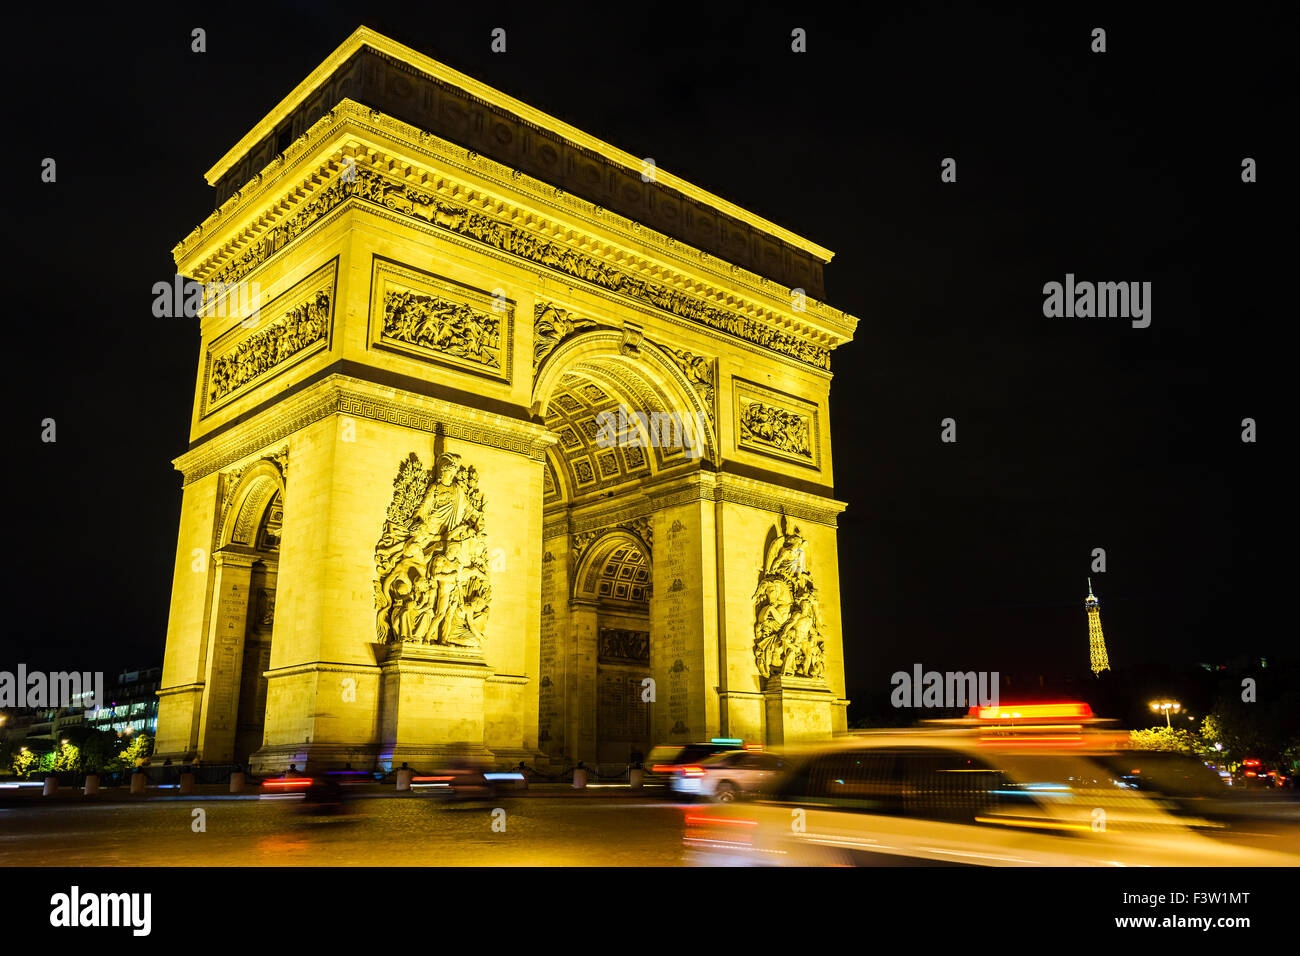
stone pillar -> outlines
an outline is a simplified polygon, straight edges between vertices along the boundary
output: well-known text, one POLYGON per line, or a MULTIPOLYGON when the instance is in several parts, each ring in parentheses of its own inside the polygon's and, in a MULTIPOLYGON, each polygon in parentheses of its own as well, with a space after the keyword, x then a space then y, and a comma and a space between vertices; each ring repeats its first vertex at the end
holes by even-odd
POLYGON ((595 765, 597 761, 597 709, 598 705, 597 680, 598 603, 576 599, 569 602, 569 623, 567 657, 568 667, 568 681, 566 705, 566 752, 570 761, 575 763, 580 761, 595 765))
POLYGON ((568 757, 567 713, 567 681, 571 668, 569 640, 570 621, 569 590, 571 555, 567 520, 548 526, 544 539, 541 563, 541 589, 538 702, 539 716, 538 747, 547 757, 552 766, 566 764, 568 757))
POLYGON ((238 718, 237 713, 243 661, 243 645, 247 627, 251 571, 257 555, 250 551, 229 547, 213 553, 214 571, 213 600, 208 633, 208 647, 198 753, 204 763, 221 763, 233 761, 238 718))
POLYGON ((491 756, 485 745, 485 683, 491 672, 480 651, 447 646, 403 643, 391 645, 381 666, 381 722, 382 761, 392 767, 409 762, 415 770, 423 770, 449 756, 465 755, 482 757, 491 756))
POLYGON ((773 674, 764 683, 764 697, 767 745, 773 747, 794 745, 802 742, 830 739, 835 729, 835 696, 823 680, 773 674))
POLYGON ((708 739, 719 734, 718 630, 713 509, 698 475, 649 490, 657 506, 654 514, 653 595, 650 611, 651 637, 651 673, 656 685, 656 701, 651 705, 652 743, 682 744, 708 739))

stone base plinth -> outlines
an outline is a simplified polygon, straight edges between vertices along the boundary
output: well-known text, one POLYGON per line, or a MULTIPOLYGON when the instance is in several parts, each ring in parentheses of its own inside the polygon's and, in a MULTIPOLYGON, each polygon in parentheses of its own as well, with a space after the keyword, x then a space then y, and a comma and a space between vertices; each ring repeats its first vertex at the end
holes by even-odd
POLYGON ((381 668, 381 765, 389 769, 407 763, 416 770, 450 757, 492 758, 485 744, 485 683, 492 674, 480 651, 441 645, 399 644, 389 649, 381 668))
POLYGON ((801 742, 830 739, 834 731, 834 706, 837 700, 823 680, 783 675, 773 675, 766 680, 763 690, 766 732, 766 745, 770 747, 795 744, 801 742))

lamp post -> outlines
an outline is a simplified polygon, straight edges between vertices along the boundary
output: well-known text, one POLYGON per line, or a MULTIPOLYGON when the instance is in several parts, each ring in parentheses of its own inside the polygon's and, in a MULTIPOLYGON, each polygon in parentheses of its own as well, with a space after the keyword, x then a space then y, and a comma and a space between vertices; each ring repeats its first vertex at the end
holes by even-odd
POLYGON ((1178 702, 1169 700, 1158 700, 1150 702, 1151 711, 1158 712, 1163 712, 1166 718, 1167 729, 1171 728, 1170 713, 1181 711, 1181 706, 1178 702))

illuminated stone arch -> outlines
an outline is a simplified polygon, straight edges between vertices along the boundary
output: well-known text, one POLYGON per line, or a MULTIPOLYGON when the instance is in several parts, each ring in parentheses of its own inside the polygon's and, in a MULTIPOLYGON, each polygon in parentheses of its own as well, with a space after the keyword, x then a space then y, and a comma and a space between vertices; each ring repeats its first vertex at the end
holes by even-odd
POLYGON ((702 441, 701 457, 715 463, 720 460, 713 413, 674 361, 663 349, 645 340, 633 344, 623 330, 601 329, 576 333, 557 347, 542 361, 535 378, 531 406, 533 417, 544 417, 555 393, 565 377, 576 372, 609 382, 647 412, 669 412, 691 417, 697 425, 702 441))
POLYGON ((576 334, 553 351, 540 367, 532 395, 532 413, 561 438, 547 453, 546 503, 571 502, 583 496, 687 464, 693 457, 682 448, 652 446, 644 427, 636 428, 643 440, 641 447, 597 448, 595 416, 622 408, 652 416, 666 413, 693 430, 699 460, 718 461, 718 445, 710 411, 674 361, 661 348, 644 342, 631 347, 623 331, 604 329, 576 334))
POLYGON ((268 508, 278 495, 283 502, 285 482, 280 466, 269 459, 261 459, 241 474, 229 498, 230 503, 218 534, 218 550, 232 547, 259 550, 258 535, 268 508))
POLYGON ((585 546, 578 558, 571 589, 573 599, 597 601, 606 599, 625 600, 631 604, 646 604, 650 595, 650 573, 652 565, 652 549, 642 536, 631 529, 619 527, 605 531, 585 546), (616 584, 623 583, 643 589, 643 594, 630 594, 622 598, 614 593, 601 593, 602 585, 606 580, 616 584), (605 573, 611 565, 635 571, 622 581, 617 572, 611 576, 605 573), (634 552, 640 557, 630 559, 619 552, 634 552))

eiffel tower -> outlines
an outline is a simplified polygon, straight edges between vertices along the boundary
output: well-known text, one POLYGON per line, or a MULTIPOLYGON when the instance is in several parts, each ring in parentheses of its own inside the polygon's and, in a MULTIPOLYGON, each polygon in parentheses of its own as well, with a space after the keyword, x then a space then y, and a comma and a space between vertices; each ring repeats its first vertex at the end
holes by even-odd
POLYGON ((1099 602, 1092 591, 1090 577, 1087 582, 1089 592, 1084 604, 1088 618, 1091 668, 1095 676, 1099 676, 1102 671, 1109 670, 1108 658, 1100 619, 1099 602))

